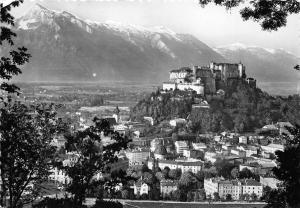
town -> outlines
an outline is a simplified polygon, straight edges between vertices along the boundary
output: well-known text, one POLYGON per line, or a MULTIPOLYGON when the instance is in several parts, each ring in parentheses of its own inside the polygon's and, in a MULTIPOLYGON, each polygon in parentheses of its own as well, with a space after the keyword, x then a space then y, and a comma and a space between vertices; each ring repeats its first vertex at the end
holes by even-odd
MULTIPOLYGON (((294 126, 289 122, 281 121, 262 126, 254 132, 242 132, 232 131, 197 133, 186 132, 186 128, 189 124, 189 118, 173 118, 159 122, 151 116, 144 116, 137 121, 130 118, 125 112, 124 108, 116 106, 107 110, 101 114, 102 118, 108 120, 111 129, 126 137, 130 140, 128 149, 124 149, 118 153, 118 161, 110 165, 112 174, 121 171, 131 178, 126 184, 119 183, 115 188, 115 192, 104 192, 104 198, 184 201, 261 201, 269 189, 276 189, 279 182, 272 173, 272 169, 277 166, 275 152, 283 150, 287 137, 291 137, 288 130, 294 126)), ((211 63, 209 67, 193 67, 193 69, 186 67, 170 72, 170 82, 164 83, 162 88, 158 91, 158 97, 176 93, 185 93, 179 97, 175 98, 181 100, 194 93, 195 97, 192 107, 192 111, 207 111, 211 108, 205 97, 213 94, 223 96, 225 92, 224 87, 229 80, 242 80, 251 88, 256 88, 256 81, 252 78, 246 78, 245 67, 241 64, 219 63, 211 63)), ((61 135, 53 140, 52 145, 58 147, 59 157, 63 158, 63 165, 72 165, 78 156, 76 152, 66 152, 64 148, 65 140, 61 135)), ((58 185, 61 190, 70 183, 70 179, 63 170, 54 167, 48 180, 58 185)), ((80 111, 75 111, 72 116, 77 118, 72 126, 83 130, 91 124, 93 114, 86 114, 80 111)), ((112 143, 111 138, 103 136, 102 143, 112 143)), ((100 173, 94 177, 99 178, 103 177, 100 173)), ((153 95, 151 101, 157 100, 153 95)))
POLYGON ((7 0, 0 3, 1 30, 0 43, 0 207, 15 208, 133 208, 163 207, 168 208, 287 208, 300 208, 300 96, 299 51, 296 42, 297 15, 300 11, 300 2, 292 0, 284 1, 253 0, 248 2, 223 0, 187 1, 135 1, 41 1, 7 0))

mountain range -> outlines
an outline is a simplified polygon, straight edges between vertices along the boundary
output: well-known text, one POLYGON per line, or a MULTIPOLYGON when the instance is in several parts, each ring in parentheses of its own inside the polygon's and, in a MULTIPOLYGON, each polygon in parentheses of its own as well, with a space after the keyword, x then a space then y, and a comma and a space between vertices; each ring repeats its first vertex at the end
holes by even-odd
POLYGON ((168 79, 168 72, 175 68, 194 65, 207 65, 210 61, 221 62, 244 62, 247 74, 262 82, 298 82, 299 76, 292 69, 295 64, 299 62, 299 58, 292 54, 281 49, 273 50, 237 44, 212 48, 190 34, 178 34, 165 27, 154 27, 148 28, 140 26, 124 24, 110 21, 106 22, 95 22, 88 20, 84 20, 68 12, 59 12, 50 10, 37 4, 24 15, 16 20, 17 45, 23 45, 28 48, 32 57, 23 70, 23 74, 16 79, 26 81, 99 81, 103 80, 120 81, 131 81, 157 83, 168 79))

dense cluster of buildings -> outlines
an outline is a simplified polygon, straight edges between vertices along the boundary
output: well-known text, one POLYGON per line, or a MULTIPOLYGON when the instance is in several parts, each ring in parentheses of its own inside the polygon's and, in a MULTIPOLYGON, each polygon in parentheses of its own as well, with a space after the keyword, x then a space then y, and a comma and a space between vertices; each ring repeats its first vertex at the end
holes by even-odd
POLYGON ((242 79, 246 80, 249 85, 256 88, 256 80, 252 78, 246 78, 245 67, 242 63, 233 64, 231 63, 216 63, 212 62, 207 66, 202 66, 184 67, 170 71, 169 81, 163 83, 163 90, 168 91, 177 89, 182 91, 189 90, 195 91, 198 94, 213 94, 218 92, 216 91, 223 89, 226 84, 227 80, 234 79, 242 79))
MULTIPOLYGON (((171 170, 179 169, 182 173, 187 172, 191 172, 195 174, 203 170, 205 163, 210 162, 214 165, 217 160, 221 160, 233 164, 238 167, 238 171, 243 171, 246 169, 260 178, 237 179, 232 180, 221 178, 206 178, 204 181, 204 189, 206 196, 213 198, 217 194, 221 199, 225 199, 229 195, 235 200, 242 200, 247 196, 251 199, 255 198, 258 199, 263 195, 263 187, 268 186, 272 188, 276 188, 280 182, 272 175, 272 169, 277 166, 274 154, 277 151, 283 151, 284 147, 283 145, 284 141, 280 135, 276 138, 268 136, 259 136, 254 133, 242 135, 235 133, 223 132, 219 134, 202 134, 197 136, 209 139, 209 143, 195 142, 188 140, 179 140, 175 141, 168 137, 164 138, 152 138, 150 142, 126 151, 126 155, 129 155, 129 166, 134 166, 144 164, 151 170, 155 166, 163 170, 167 167, 171 170)), ((173 191, 178 189, 178 181, 169 179, 163 179, 160 183, 161 196, 167 196, 173 191)), ((150 187, 145 183, 140 181, 134 185, 135 189, 135 193, 143 194, 150 192, 150 187)), ((278 132, 284 131, 284 125, 280 122, 275 125, 278 132)), ((143 136, 135 140, 143 140, 143 136)), ((261 129, 269 128, 267 125, 261 129)), ((292 126, 289 122, 286 126, 292 126)))

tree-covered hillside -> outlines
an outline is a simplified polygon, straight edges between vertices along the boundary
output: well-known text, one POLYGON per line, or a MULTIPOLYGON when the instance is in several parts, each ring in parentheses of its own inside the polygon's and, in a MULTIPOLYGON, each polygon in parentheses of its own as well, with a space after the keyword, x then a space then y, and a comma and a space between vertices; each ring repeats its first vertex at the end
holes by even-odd
POLYGON ((163 93, 157 91, 139 102, 131 111, 131 118, 134 120, 139 120, 146 116, 151 116, 157 122, 174 118, 188 118, 190 130, 194 132, 219 132, 225 130, 234 130, 238 132, 248 132, 260 128, 264 125, 274 123, 280 121, 288 121, 293 124, 300 123, 300 99, 299 95, 295 95, 287 97, 275 96, 270 95, 257 88, 250 87, 246 81, 242 80, 228 80, 224 89, 226 95, 207 95, 203 97, 190 92, 181 92, 179 91, 163 93), (211 108, 192 108, 192 105, 202 100, 206 100, 211 108))

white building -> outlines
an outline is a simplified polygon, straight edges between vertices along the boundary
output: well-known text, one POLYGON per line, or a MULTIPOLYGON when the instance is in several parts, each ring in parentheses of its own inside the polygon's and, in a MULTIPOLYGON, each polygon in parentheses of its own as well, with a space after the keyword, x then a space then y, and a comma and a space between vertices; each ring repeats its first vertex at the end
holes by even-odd
MULTIPOLYGON (((158 166, 162 171, 165 167, 169 167, 171 169, 181 169, 182 172, 186 172, 190 171, 194 173, 201 171, 203 163, 201 160, 194 160, 190 159, 186 160, 178 160, 177 161, 171 160, 159 160, 158 162, 158 166)), ((153 160, 148 160, 148 168, 151 169, 152 169, 153 165, 153 160)))
POLYGON ((151 140, 150 145, 150 151, 153 152, 157 149, 158 146, 163 145, 164 141, 164 139, 162 138, 153 138, 155 139, 151 140))
POLYGON ((189 148, 187 141, 176 141, 175 144, 176 153, 179 154, 183 154, 184 149, 185 150, 188 150, 189 148))
POLYGON ((246 144, 247 144, 248 140, 249 139, 245 136, 240 136, 239 139, 239 143, 246 144))
POLYGON ((205 152, 204 158, 208 161, 212 162, 213 164, 216 160, 217 154, 216 152, 206 151, 208 152, 205 152))
POLYGON ((262 149, 267 152, 275 154, 276 151, 284 151, 284 146, 280 144, 272 144, 274 143, 270 144, 266 146, 261 146, 262 149))
POLYGON ((204 187, 207 198, 210 195, 213 199, 214 193, 218 193, 219 189, 218 183, 219 179, 215 178, 211 178, 207 179, 204 179, 204 187))
POLYGON ((170 120, 169 124, 171 125, 169 126, 175 127, 181 125, 185 125, 187 123, 186 119, 180 118, 175 118, 177 119, 170 120))
POLYGON ((71 180, 66 174, 65 171, 62 170, 55 167, 55 168, 50 169, 50 175, 48 176, 49 180, 63 184, 69 184, 71 180))
POLYGON ((129 166, 140 165, 141 165, 146 162, 150 155, 150 151, 147 149, 134 149, 136 150, 127 151, 125 152, 127 159, 128 157, 129 162, 129 166))
POLYGON ((202 150, 207 148, 206 144, 202 143, 192 143, 192 145, 193 149, 198 150, 202 150))
POLYGON ((146 183, 139 181, 138 182, 134 184, 133 189, 134 187, 134 193, 135 195, 139 195, 142 196, 144 194, 148 195, 148 194, 150 190, 150 188, 146 183))
POLYGON ((263 188, 262 184, 258 182, 253 179, 244 179, 246 180, 242 180, 242 194, 249 194, 251 196, 253 194, 254 194, 259 198, 261 197, 263 192, 263 188))
POLYGON ((273 189, 277 189, 278 188, 278 184, 281 182, 279 180, 273 177, 266 177, 260 176, 260 182, 264 187, 267 186, 268 186, 273 189))

